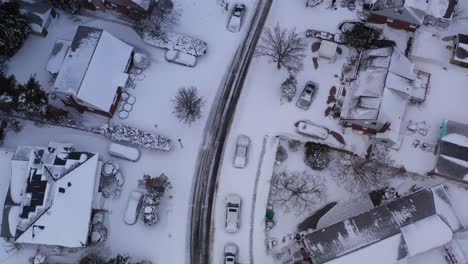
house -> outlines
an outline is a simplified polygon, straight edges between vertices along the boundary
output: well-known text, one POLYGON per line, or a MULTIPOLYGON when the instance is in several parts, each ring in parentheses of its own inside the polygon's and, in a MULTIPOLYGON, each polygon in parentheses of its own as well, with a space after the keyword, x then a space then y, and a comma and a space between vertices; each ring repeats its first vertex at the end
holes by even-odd
POLYGON ((463 34, 459 34, 455 37, 454 42, 454 47, 450 63, 458 65, 464 67, 468 68, 468 35, 463 34))
POLYGON ((450 22, 453 16, 454 11, 457 4, 458 0, 375 0, 373 1, 366 1, 365 7, 371 12, 367 22, 381 24, 387 24, 391 27, 410 31, 415 31, 420 26, 424 24, 428 24, 446 27, 450 22))
POLYGON ((429 84, 430 78, 424 78, 429 74, 419 71, 415 71, 413 63, 398 50, 392 47, 386 47, 384 48, 365 50, 360 54, 358 63, 356 65, 356 75, 350 82, 348 87, 339 99, 342 103, 340 117, 342 126, 349 127, 367 134, 375 134, 377 143, 389 146, 397 144, 401 141, 401 134, 402 122, 404 118, 408 104, 413 100, 419 102, 424 100, 429 84))
POLYGON ((101 10, 105 11, 106 9, 110 10, 114 10, 130 17, 139 18, 148 15, 151 11, 155 3, 155 0, 82 0, 82 7, 92 10, 101 10))
POLYGON ((30 2, 26 1, 19 1, 20 7, 20 13, 26 16, 29 25, 32 32, 36 34, 41 35, 45 37, 48 33, 48 28, 52 20, 56 18, 57 14, 55 10, 48 1, 34 1, 30 2))
MULTIPOLYGON (((301 234, 302 249, 306 251, 311 264, 341 264, 350 263, 373 264, 377 263, 382 264, 404 263, 408 259, 441 247, 449 246, 457 242, 455 235, 463 228, 452 205, 444 184, 428 189, 424 189, 375 208, 360 215, 354 216, 332 225, 315 231, 301 234)), ((466 263, 466 256, 461 252, 456 252, 463 256, 462 263, 466 263)))
POLYGON ((451 179, 468 183, 468 124, 464 124, 448 120, 444 120, 442 125, 441 134, 438 147, 438 157, 434 171, 438 175, 447 177, 451 179))
POLYGON ((319 58, 329 63, 333 63, 335 61, 337 54, 337 52, 338 44, 330 41, 324 40, 322 40, 320 46, 318 53, 319 58))
POLYGON ((11 161, 11 179, 4 205, 3 216, 0 235, 10 242, 24 244, 50 245, 68 247, 82 247, 87 245, 90 231, 92 213, 98 202, 100 196, 98 190, 100 179, 101 162, 97 153, 74 151, 72 144, 66 143, 51 142, 47 147, 32 147, 24 146, 18 147, 11 161))
POLYGON ((79 26, 64 59, 62 63, 54 85, 55 93, 65 104, 77 108, 80 112, 87 111, 106 116, 111 117, 115 111, 123 88, 125 87, 129 77, 128 72, 131 66, 133 54, 133 47, 118 39, 104 30, 96 28, 84 26, 79 26))

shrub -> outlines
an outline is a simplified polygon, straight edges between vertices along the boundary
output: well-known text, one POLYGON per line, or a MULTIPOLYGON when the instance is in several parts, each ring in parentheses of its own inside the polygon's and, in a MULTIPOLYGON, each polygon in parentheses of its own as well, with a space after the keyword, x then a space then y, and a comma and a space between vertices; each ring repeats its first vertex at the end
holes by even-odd
POLYGON ((327 167, 330 160, 329 155, 329 148, 327 145, 311 142, 307 142, 305 145, 305 163, 313 169, 316 170, 322 170, 326 168, 327 167))

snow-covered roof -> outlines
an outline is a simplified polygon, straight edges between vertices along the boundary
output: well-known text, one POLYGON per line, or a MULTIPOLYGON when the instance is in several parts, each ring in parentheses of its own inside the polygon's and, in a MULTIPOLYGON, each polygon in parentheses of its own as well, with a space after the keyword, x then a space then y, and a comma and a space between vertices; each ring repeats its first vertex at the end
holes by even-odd
POLYGON ((116 95, 118 87, 124 87, 128 79, 128 75, 125 71, 127 67, 133 51, 132 47, 116 38, 107 32, 103 31, 94 53, 77 95, 78 98, 104 111, 109 111, 116 95))
POLYGON ((50 15, 52 10, 52 6, 48 2, 44 1, 33 1, 35 2, 20 1, 20 12, 26 16, 31 29, 36 32, 42 33, 43 29, 47 26, 47 21, 50 15))
POLYGON ((114 100, 117 90, 119 86, 124 86, 128 76, 125 72, 133 51, 132 47, 101 29, 83 26, 79 26, 56 80, 55 85, 56 90, 65 93, 73 95, 85 102, 90 104, 98 109, 108 112, 114 100))
POLYGON ((359 63, 357 75, 355 80, 351 82, 350 88, 346 95, 341 114, 341 118, 347 120, 375 120, 381 123, 389 123, 396 128, 401 126, 397 123, 401 123, 411 91, 412 83, 416 77, 414 70, 414 64, 399 51, 391 47, 389 48, 382 48, 363 51, 359 63))
POLYGON ((338 45, 336 43, 325 40, 322 40, 321 43, 319 51, 319 56, 323 58, 333 59, 336 54, 337 49, 338 45))
POLYGON ((453 54, 452 60, 467 64, 468 64, 468 35, 460 34, 458 34, 456 40, 457 38, 456 48, 453 54))
POLYGON ((373 7, 373 11, 381 11, 388 10, 394 12, 397 10, 401 10, 399 14, 406 18, 405 20, 413 20, 418 22, 422 22, 423 16, 428 15, 437 18, 441 18, 450 19, 452 16, 456 5, 459 0, 377 0, 373 7))
POLYGON ((146 11, 148 11, 149 8, 152 2, 152 0, 131 0, 131 1, 139 6, 146 11))
MULTIPOLYGON (((94 193, 97 179, 99 159, 97 153, 79 152, 72 151, 72 145, 55 142, 51 142, 48 147, 30 147, 30 161, 12 160, 12 171, 15 164, 28 165, 22 170, 23 174, 14 175, 10 183, 11 196, 18 196, 19 200, 14 204, 4 204, 9 213, 8 220, 11 232, 16 243, 55 245, 69 247, 81 247, 87 245, 94 193)), ((25 153, 24 148, 19 148, 21 156, 25 153)))
POLYGON ((52 74, 58 74, 60 71, 61 67, 69 48, 71 44, 71 42, 66 40, 61 39, 57 39, 52 50, 50 55, 48 61, 46 68, 47 71, 52 74))
POLYGON ((321 264, 355 263, 359 256, 367 256, 358 263, 388 263, 380 259, 382 253, 386 253, 390 259, 384 260, 393 263, 408 256, 412 256, 442 245, 450 241, 453 233, 461 227, 442 186, 429 189, 425 189, 375 208, 367 212, 305 235, 304 242, 305 247, 316 263, 321 264), (434 237, 438 239, 418 244, 418 239, 422 240, 434 237))
POLYGON ((464 124, 453 121, 445 120, 442 126, 442 131, 439 146, 439 156, 437 161, 435 171, 450 176, 462 179, 468 179, 468 124, 464 124))

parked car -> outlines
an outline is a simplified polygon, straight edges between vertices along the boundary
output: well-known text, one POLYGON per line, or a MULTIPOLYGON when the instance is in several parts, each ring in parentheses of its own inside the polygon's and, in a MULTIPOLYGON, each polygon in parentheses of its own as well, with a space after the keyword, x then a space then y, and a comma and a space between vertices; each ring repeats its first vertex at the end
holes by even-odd
POLYGON ((225 228, 226 232, 230 233, 234 233, 237 232, 240 226, 240 216, 241 202, 241 198, 239 195, 235 194, 231 194, 226 197, 226 209, 225 224, 225 228))
POLYGON ((247 136, 243 134, 239 135, 237 139, 236 146, 234 161, 234 166, 238 168, 243 168, 246 166, 248 158, 248 153, 250 142, 250 138, 247 136))
POLYGON ((181 52, 182 51, 172 50, 167 50, 165 53, 165 58, 167 61, 175 63, 181 65, 190 67, 194 67, 196 64, 197 60, 195 56, 181 52))
POLYGON ((224 248, 224 264, 235 264, 238 252, 238 247, 236 244, 232 243, 227 243, 224 248))
POLYGON ((306 84, 296 104, 299 108, 306 110, 309 108, 318 90, 318 86, 315 82, 310 81, 306 83, 306 84))
POLYGON ((233 9, 228 23, 227 27, 230 32, 236 32, 240 31, 244 18, 246 10, 246 6, 243 4, 236 4, 233 9))
POLYGON ((138 160, 140 156, 140 151, 136 148, 116 143, 111 143, 109 146, 108 152, 113 156, 114 156, 132 161, 138 161, 138 160))
POLYGON ((137 221, 139 212, 141 207, 143 195, 141 192, 137 191, 133 191, 130 195, 128 201, 126 209, 124 214, 124 218, 123 219, 126 224, 131 225, 135 224, 137 221))
POLYGON ((329 132, 328 134, 328 129, 324 128, 324 127, 307 122, 303 121, 301 121, 296 124, 296 128, 298 133, 316 138, 324 140, 327 139, 329 132))

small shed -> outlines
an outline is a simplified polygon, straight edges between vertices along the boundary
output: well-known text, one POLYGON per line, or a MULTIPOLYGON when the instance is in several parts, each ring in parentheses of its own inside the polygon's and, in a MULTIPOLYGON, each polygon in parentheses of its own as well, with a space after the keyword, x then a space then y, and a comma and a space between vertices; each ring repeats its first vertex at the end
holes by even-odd
POLYGON ((322 40, 318 54, 320 59, 329 62, 327 63, 332 63, 335 61, 337 53, 338 44, 336 43, 324 40, 322 40))
POLYGON ((20 12, 26 16, 27 20, 32 32, 45 37, 48 33, 48 28, 52 20, 56 18, 57 14, 51 4, 45 1, 36 1, 32 2, 26 1, 20 1, 20 12))
POLYGON ((463 34, 459 34, 455 37, 454 42, 454 47, 451 60, 449 61, 453 64, 455 64, 463 67, 468 68, 468 35, 463 34))

